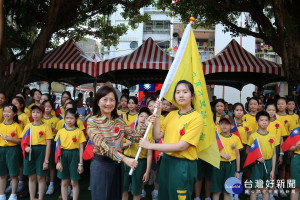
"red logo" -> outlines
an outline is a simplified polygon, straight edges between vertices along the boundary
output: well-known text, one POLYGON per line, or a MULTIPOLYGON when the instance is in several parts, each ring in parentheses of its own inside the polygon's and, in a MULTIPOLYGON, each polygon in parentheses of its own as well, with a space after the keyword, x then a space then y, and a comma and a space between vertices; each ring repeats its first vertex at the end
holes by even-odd
POLYGON ((277 123, 275 125, 276 128, 279 128, 280 125, 277 123))
POLYGON ((75 135, 72 139, 73 143, 76 143, 77 141, 77 139, 75 135))
POLYGON ((269 139, 269 141, 272 145, 274 142, 274 141, 271 137, 271 139, 269 139))
POLYGON ((40 137, 44 135, 43 131, 40 131, 39 134, 40 137))
POLYGON ((185 134, 185 130, 183 129, 181 129, 180 132, 180 136, 183 136, 185 134))
POLYGON ((288 120, 285 120, 284 123, 287 124, 288 122, 288 120))
POLYGON ((21 124, 22 122, 22 120, 18 120, 18 123, 21 124))
POLYGON ((11 137, 15 137, 16 133, 15 135, 15 132, 12 132, 11 135, 11 137))

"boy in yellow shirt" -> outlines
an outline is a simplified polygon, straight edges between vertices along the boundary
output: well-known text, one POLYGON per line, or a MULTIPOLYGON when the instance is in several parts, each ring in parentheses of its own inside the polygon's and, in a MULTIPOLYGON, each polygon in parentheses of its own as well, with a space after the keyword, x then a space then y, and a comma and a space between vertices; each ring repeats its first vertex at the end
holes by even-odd
POLYGON ((211 186, 210 184, 210 189, 213 194, 213 200, 219 199, 222 191, 224 195, 224 200, 230 200, 230 195, 225 190, 224 185, 226 180, 231 177, 235 177, 239 179, 240 173, 240 154, 239 150, 243 148, 243 146, 238 136, 234 135, 230 131, 233 125, 233 118, 229 115, 222 115, 220 118, 219 123, 221 131, 220 136, 220 140, 221 138, 223 144, 223 148, 219 150, 221 159, 220 165, 220 169, 213 167, 211 186))
POLYGON ((267 131, 267 128, 270 123, 270 116, 266 111, 261 111, 256 114, 256 118, 258 127, 257 131, 251 134, 248 141, 248 146, 246 151, 248 152, 255 139, 258 138, 259 143, 263 157, 259 158, 254 165, 252 165, 251 177, 251 181, 256 185, 251 191, 250 200, 254 200, 258 196, 256 196, 259 191, 263 194, 263 199, 269 199, 269 192, 266 183, 267 181, 274 180, 275 176, 276 152, 275 148, 279 142, 276 138, 275 133, 271 133, 267 131), (256 183, 261 180, 263 181, 263 186, 262 191, 256 183))

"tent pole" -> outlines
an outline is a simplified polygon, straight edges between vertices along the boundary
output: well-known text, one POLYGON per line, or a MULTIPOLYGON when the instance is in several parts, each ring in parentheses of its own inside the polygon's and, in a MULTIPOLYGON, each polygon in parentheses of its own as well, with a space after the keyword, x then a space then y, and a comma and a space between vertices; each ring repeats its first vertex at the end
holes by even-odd
POLYGON ((48 88, 48 94, 51 95, 51 87, 52 81, 48 81, 48 85, 49 83, 48 88))
POLYGON ((241 93, 242 91, 240 89, 240 104, 241 102, 241 93))
POLYGON ((96 93, 97 81, 97 77, 95 77, 95 80, 93 85, 94 89, 94 96, 96 93))
POLYGON ((73 97, 75 101, 76 90, 76 86, 72 86, 74 87, 73 93, 73 97))

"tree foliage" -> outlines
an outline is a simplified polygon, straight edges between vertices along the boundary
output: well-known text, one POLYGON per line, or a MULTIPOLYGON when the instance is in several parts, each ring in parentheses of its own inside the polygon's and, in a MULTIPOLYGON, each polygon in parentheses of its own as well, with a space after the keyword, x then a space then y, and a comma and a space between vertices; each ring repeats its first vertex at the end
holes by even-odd
POLYGON ((140 13, 140 8, 151 4, 151 0, 13 0, 5 1, 1 0, 0 5, 3 10, 0 14, 2 17, 0 21, 4 28, 0 30, 4 34, 2 38, 0 33, 0 90, 5 90, 10 96, 22 88, 31 73, 35 70, 42 59, 47 48, 50 49, 58 45, 59 41, 72 37, 77 41, 87 35, 102 39, 107 46, 116 45, 119 39, 128 29, 127 25, 121 24, 115 26, 111 26, 108 20, 108 16, 116 11, 118 5, 121 5, 124 11, 121 15, 130 20, 129 21, 130 26, 148 19, 150 17, 140 13), (17 60, 18 62, 16 69, 11 75, 7 76, 5 74, 8 64, 17 60))
POLYGON ((300 2, 296 0, 180 0, 175 4, 170 4, 170 0, 158 0, 158 7, 164 10, 170 10, 170 14, 175 15, 180 15, 183 22, 188 22, 190 15, 196 18, 196 26, 209 27, 220 23, 225 26, 225 31, 229 31, 233 33, 233 37, 239 34, 250 35, 264 40, 267 44, 271 45, 276 53, 282 58, 282 62, 286 77, 288 80, 293 81, 300 79, 299 67, 300 51, 300 14, 299 10, 300 6, 300 2), (240 27, 238 19, 242 13, 249 16, 243 27, 240 27))

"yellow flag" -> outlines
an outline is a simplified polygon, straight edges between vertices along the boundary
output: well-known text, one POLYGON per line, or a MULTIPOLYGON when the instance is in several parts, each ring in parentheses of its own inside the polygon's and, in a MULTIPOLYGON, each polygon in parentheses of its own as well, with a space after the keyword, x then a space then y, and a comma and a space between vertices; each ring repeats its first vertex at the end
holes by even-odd
POLYGON ((175 89, 176 84, 181 80, 185 80, 190 82, 193 84, 195 91, 195 97, 193 101, 194 108, 202 115, 204 123, 204 128, 201 134, 199 143, 197 147, 198 153, 198 157, 207 162, 218 168, 220 163, 220 157, 218 148, 216 140, 215 127, 207 91, 206 83, 204 77, 203 71, 195 38, 192 28, 190 23, 186 28, 181 41, 179 48, 172 66, 177 68, 174 72, 170 85, 164 97, 178 107, 178 106, 173 97, 173 93, 175 89))

